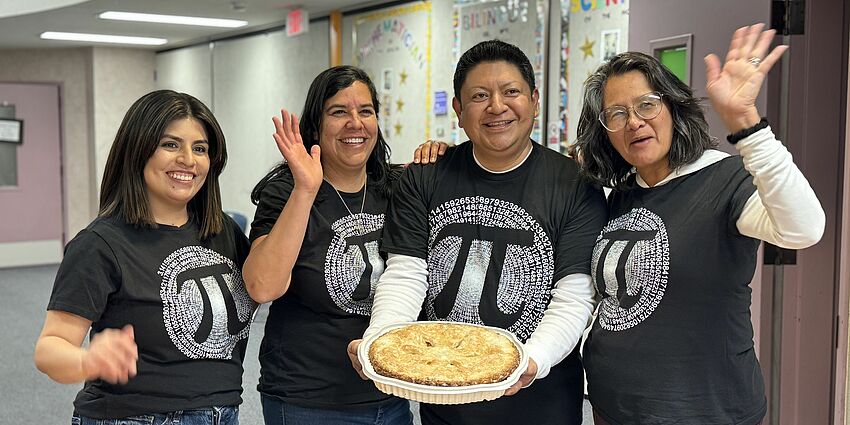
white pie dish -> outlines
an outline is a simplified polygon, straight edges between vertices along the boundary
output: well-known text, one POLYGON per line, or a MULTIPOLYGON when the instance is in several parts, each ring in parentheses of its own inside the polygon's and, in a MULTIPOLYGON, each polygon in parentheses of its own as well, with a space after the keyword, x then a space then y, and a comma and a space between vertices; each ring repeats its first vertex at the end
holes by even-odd
POLYGON ((442 321, 424 321, 422 322, 406 322, 389 325, 383 328, 377 333, 364 340, 358 348, 358 356, 365 375, 372 380, 380 391, 403 398, 429 404, 463 404, 496 399, 504 395, 505 391, 518 381, 521 375, 526 369, 528 365, 528 356, 519 340, 509 331, 499 328, 472 324, 442 321), (379 337, 392 330, 411 325, 435 323, 456 324, 475 326, 491 330, 507 337, 518 348, 520 359, 518 366, 506 379, 494 383, 463 386, 436 386, 413 383, 381 375, 376 372, 371 364, 368 354, 371 344, 379 337))

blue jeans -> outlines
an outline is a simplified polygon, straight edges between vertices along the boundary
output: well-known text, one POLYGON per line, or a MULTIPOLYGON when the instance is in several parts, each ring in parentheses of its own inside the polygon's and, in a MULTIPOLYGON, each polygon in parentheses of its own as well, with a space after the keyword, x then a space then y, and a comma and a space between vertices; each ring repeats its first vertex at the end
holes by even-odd
POLYGON ((303 407, 284 402, 276 398, 262 395, 261 399, 264 419, 266 425, 412 425, 412 416, 408 401, 403 399, 395 399, 379 406, 346 410, 337 410, 303 407))
POLYGON ((239 425, 238 412, 238 406, 224 406, 180 411, 166 413, 146 414, 117 419, 97 419, 79 416, 75 413, 71 420, 71 425, 187 425, 239 425))

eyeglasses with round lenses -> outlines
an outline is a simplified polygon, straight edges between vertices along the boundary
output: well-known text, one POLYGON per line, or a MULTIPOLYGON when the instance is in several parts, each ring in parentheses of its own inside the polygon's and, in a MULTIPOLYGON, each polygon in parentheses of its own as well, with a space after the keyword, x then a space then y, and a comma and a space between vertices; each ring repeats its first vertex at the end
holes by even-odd
POLYGON ((605 109, 599 114, 598 118, 601 124, 610 132, 616 132, 622 130, 627 124, 630 117, 629 110, 632 110, 640 118, 644 120, 650 120, 658 116, 662 107, 662 94, 657 92, 650 92, 639 97, 635 102, 632 107, 628 108, 623 106, 613 106, 605 109))

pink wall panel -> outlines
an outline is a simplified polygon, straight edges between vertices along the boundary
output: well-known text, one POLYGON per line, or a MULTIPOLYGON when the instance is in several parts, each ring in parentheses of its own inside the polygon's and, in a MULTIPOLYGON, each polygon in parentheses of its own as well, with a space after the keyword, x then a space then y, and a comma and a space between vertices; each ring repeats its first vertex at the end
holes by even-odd
POLYGON ((59 107, 59 86, 46 84, 0 84, 0 102, 8 102, 16 107, 16 118, 24 121, 23 144, 18 147, 18 186, 0 188, 0 243, 45 240, 63 240, 62 210, 60 122, 59 107))

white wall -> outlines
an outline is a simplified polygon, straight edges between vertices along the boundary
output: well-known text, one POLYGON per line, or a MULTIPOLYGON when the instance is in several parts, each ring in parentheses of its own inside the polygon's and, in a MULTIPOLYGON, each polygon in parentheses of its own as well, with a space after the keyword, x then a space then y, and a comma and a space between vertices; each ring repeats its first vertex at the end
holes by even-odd
POLYGON ((165 88, 189 94, 197 98, 211 109, 213 105, 212 78, 212 44, 204 44, 156 54, 156 86, 161 89, 165 88))
POLYGON ((95 188, 98 194, 108 154, 118 129, 129 107, 140 97, 154 90, 155 52, 148 50, 97 47, 92 50, 92 86, 94 145, 95 188))
POLYGON ((329 66, 328 45, 329 45, 328 20, 310 23, 310 33, 288 38, 283 31, 236 40, 216 43, 213 52, 213 64, 214 110, 228 141, 228 163, 221 178, 222 201, 224 210, 237 210, 252 219, 255 207, 250 201, 250 193, 255 184, 282 158, 271 136, 274 130, 271 120, 284 107, 300 116, 309 86, 314 77, 329 66))
POLYGON ((186 92, 197 97, 212 109, 221 126, 227 140, 228 162, 220 179, 223 208, 228 211, 237 211, 252 219, 255 209, 250 200, 250 193, 256 183, 282 158, 271 136, 274 130, 270 119, 284 107, 300 116, 308 88, 314 77, 329 66, 329 20, 311 22, 309 33, 287 38, 283 30, 242 38, 216 42, 211 45, 196 46, 162 53, 156 56, 157 87, 186 92))

